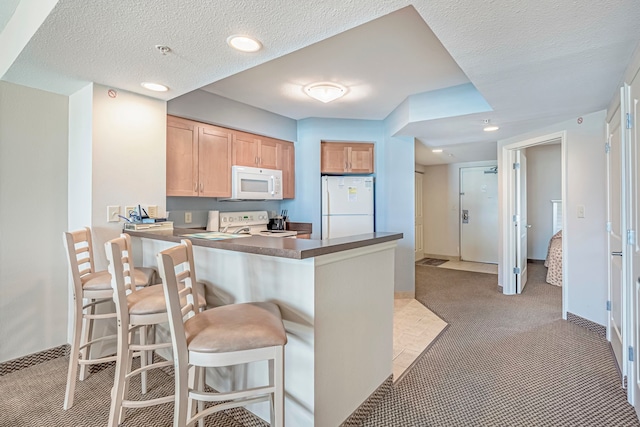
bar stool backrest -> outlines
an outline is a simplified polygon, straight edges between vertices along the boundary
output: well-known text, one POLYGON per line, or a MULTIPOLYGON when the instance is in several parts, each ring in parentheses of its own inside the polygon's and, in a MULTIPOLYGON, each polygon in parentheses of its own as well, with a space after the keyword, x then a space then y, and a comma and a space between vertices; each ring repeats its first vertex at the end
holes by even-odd
POLYGON ((113 297, 118 317, 122 320, 124 324, 129 324, 129 313, 127 303, 127 295, 136 291, 136 286, 132 285, 134 281, 133 274, 133 262, 129 255, 131 246, 130 241, 130 237, 123 233, 119 238, 113 239, 105 244, 107 260, 109 261, 108 270, 112 277, 113 297))
POLYGON ((82 278, 95 272, 93 250, 91 231, 88 226, 83 229, 69 232, 64 232, 64 241, 68 256, 74 287, 74 292, 77 298, 82 298, 82 278))
POLYGON ((188 357, 186 339, 183 322, 187 318, 191 317, 200 311, 197 294, 195 269, 194 265, 192 243, 188 240, 182 240, 180 245, 165 250, 157 254, 159 271, 161 276, 164 290, 174 351, 174 357, 181 363, 188 363, 188 357), (178 286, 181 281, 185 284, 184 288, 180 290, 178 286))

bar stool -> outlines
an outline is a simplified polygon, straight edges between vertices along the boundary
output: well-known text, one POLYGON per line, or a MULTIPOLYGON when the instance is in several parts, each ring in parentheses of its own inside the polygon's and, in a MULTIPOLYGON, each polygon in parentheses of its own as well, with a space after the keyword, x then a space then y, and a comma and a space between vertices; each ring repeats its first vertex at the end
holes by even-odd
MULTIPOLYGON (((114 338, 114 335, 93 339, 93 320, 116 318, 116 313, 95 314, 95 309, 100 304, 112 302, 113 293, 110 274, 106 271, 95 271, 93 248, 90 227, 84 229, 63 233, 63 239, 67 252, 72 279, 72 287, 74 302, 73 317, 73 328, 66 388, 63 407, 65 411, 73 406, 75 388, 78 366, 80 366, 79 380, 84 381, 88 375, 88 365, 110 362, 116 360, 116 355, 92 359, 90 354, 92 345, 114 338), (85 305, 84 299, 88 300, 85 305)), ((135 268, 135 274, 136 286, 145 286, 154 283, 156 275, 155 268, 135 268)))
POLYGON ((167 322, 167 314, 163 288, 159 286, 153 286, 137 289, 132 283, 131 271, 134 267, 130 254, 131 244, 129 235, 123 234, 119 237, 105 243, 106 254, 109 262, 108 272, 110 273, 117 318, 117 354, 115 374, 108 426, 115 427, 125 419, 125 408, 138 408, 173 402, 173 395, 140 401, 128 400, 129 381, 136 375, 141 375, 141 388, 144 395, 147 390, 147 372, 152 369, 173 366, 172 360, 153 363, 153 351, 163 348, 171 348, 171 342, 146 344, 147 327, 155 329, 155 325, 167 322), (136 351, 140 354, 140 368, 131 371, 132 361, 136 351), (137 329, 139 333, 139 345, 132 342, 137 329))
POLYGON ((287 339, 278 306, 268 302, 233 304, 209 309, 197 314, 197 304, 193 296, 193 285, 196 281, 192 246, 190 240, 183 240, 180 245, 158 253, 158 265, 167 302, 175 368, 175 394, 174 427, 183 427, 197 421, 202 427, 205 416, 219 411, 264 401, 271 401, 271 426, 283 427, 284 423, 284 349, 287 339), (230 366, 265 360, 269 361, 269 385, 244 390, 221 392, 204 392, 205 368, 230 366), (202 402, 223 402, 204 410, 202 402), (185 282, 184 290, 178 288, 179 282, 185 282), (198 401, 198 410, 196 414, 194 401, 198 401))

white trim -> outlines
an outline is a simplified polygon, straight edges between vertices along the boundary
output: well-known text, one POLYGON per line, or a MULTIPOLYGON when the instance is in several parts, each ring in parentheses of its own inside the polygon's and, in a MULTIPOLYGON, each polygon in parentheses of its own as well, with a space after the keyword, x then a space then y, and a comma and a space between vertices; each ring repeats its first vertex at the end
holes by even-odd
MULTIPOLYGON (((568 156, 567 131, 561 131, 508 144, 501 147, 501 156, 499 168, 502 201, 501 212, 502 255, 502 288, 505 295, 516 295, 516 287, 515 276, 511 273, 515 265, 515 259, 512 255, 515 250, 515 239, 513 227, 511 227, 511 221, 513 214, 514 181, 511 172, 515 158, 515 151, 518 150, 559 140, 561 145, 561 176, 562 200, 566 205, 567 189, 567 162, 568 156)), ((562 245, 563 257, 562 274, 563 278, 562 295, 562 313, 563 319, 567 319, 568 297, 568 285, 567 278, 568 264, 566 255, 568 238, 567 231, 567 220, 566 209, 563 209, 562 219, 563 233, 562 245)))

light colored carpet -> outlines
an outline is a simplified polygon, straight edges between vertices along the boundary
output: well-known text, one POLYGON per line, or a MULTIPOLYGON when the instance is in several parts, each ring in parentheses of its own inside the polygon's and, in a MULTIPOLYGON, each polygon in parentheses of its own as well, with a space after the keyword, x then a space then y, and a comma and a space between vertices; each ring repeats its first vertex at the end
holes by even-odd
POLYGON ((561 319, 561 289, 544 283, 545 267, 530 264, 530 278, 523 296, 504 296, 496 291, 497 275, 416 266, 416 298, 448 323, 449 327, 387 396, 365 422, 364 426, 568 426, 639 426, 634 410, 627 402, 608 343, 595 333, 561 319))

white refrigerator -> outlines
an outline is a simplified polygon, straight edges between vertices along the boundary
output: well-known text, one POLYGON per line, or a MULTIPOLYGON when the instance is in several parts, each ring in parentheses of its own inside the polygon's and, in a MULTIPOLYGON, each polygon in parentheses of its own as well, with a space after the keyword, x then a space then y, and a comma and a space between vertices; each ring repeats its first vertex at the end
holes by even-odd
POLYGON ((328 239, 374 232, 374 184, 373 177, 343 176, 322 176, 322 239, 328 239))

